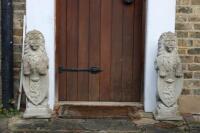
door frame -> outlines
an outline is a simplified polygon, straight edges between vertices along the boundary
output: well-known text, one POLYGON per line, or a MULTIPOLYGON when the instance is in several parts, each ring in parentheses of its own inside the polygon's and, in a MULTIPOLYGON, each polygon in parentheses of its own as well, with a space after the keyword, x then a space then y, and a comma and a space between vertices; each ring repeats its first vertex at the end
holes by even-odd
MULTIPOLYGON (((175 32, 175 18, 176 0, 161 0, 163 1, 155 0, 144 0, 145 5, 146 9, 144 17, 145 21, 145 27, 144 31, 145 35, 144 39, 145 49, 144 55, 145 59, 144 72, 144 94, 143 92, 144 98, 144 106, 146 112, 151 112, 155 109, 156 103, 156 72, 154 69, 154 61, 156 56, 157 50, 157 42, 159 37, 161 33, 168 31, 175 32)), ((57 102, 57 86, 56 81, 57 83, 56 74, 56 44, 56 28, 55 30, 56 16, 55 10, 56 6, 56 0, 26 0, 27 27, 27 31, 35 29, 40 30, 44 35, 46 43, 46 48, 49 59, 49 81, 50 79, 49 86, 49 104, 52 110, 57 102)))

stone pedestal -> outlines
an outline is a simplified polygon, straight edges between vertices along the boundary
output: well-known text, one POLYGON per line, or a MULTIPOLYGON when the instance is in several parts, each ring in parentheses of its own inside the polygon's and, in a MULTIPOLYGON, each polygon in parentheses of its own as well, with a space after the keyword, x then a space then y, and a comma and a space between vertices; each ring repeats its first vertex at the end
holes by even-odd
POLYGON ((27 102, 26 109, 23 115, 23 118, 51 118, 52 111, 50 110, 48 106, 47 102, 46 100, 43 104, 43 105, 34 106, 31 102, 27 102), (45 106, 44 104, 45 102, 45 106))
POLYGON ((160 103, 158 102, 157 108, 155 112, 153 112, 154 116, 155 119, 158 120, 183 120, 183 119, 178 110, 178 106, 176 105, 175 105, 171 107, 166 107, 160 103))

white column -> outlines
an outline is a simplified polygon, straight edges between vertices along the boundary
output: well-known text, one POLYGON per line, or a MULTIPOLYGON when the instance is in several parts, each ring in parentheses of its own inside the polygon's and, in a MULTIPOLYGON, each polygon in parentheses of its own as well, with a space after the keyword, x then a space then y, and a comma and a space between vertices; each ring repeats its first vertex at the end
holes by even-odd
POLYGON ((29 31, 35 29, 41 31, 44 35, 46 44, 46 48, 49 59, 49 102, 50 108, 51 106, 52 110, 55 102, 55 3, 54 5, 55 1, 53 0, 26 0, 26 5, 27 25, 27 31, 29 31))
POLYGON ((154 66, 154 62, 157 52, 157 43, 160 35, 164 32, 170 31, 174 32, 175 30, 175 18, 176 0, 148 0, 147 2, 147 6, 146 31, 146 35, 145 54, 145 88, 144 101, 145 111, 147 112, 151 112, 155 109, 156 103, 156 76, 157 78, 156 72, 154 66))

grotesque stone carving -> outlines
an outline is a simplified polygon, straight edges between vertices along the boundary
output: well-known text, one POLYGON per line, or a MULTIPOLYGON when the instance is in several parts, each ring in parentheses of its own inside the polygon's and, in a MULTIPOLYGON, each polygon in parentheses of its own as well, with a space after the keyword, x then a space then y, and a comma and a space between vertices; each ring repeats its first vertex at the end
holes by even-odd
POLYGON ((170 32, 166 32, 161 35, 158 44, 158 54, 155 63, 156 69, 158 74, 157 87, 158 94, 157 101, 157 107, 155 112, 154 113, 155 118, 158 120, 180 120, 181 118, 178 111, 178 107, 177 100, 181 93, 183 84, 183 80, 182 67, 180 59, 177 51, 176 36, 174 33, 170 32))
POLYGON ((32 30, 34 31, 31 31, 26 34, 25 43, 25 49, 23 59, 23 87, 27 98, 26 103, 26 110, 24 114, 24 118, 47 118, 51 117, 50 108, 49 110, 48 103, 48 92, 49 86, 48 67, 48 58, 45 49, 45 41, 43 36, 42 33, 36 30, 32 30))

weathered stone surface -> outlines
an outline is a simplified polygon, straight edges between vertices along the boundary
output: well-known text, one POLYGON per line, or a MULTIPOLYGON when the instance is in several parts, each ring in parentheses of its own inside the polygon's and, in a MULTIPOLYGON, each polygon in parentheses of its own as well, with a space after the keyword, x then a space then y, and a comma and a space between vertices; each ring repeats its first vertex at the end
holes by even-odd
POLYGON ((189 89, 196 89, 200 87, 200 80, 184 80, 184 88, 189 89))
POLYGON ((16 44, 14 44, 13 47, 14 51, 15 49, 14 53, 20 53, 21 55, 22 51, 22 45, 16 44))
POLYGON ((188 49, 188 54, 190 54, 195 55, 200 54, 200 48, 191 48, 193 49, 188 49))
POLYGON ((195 64, 196 63, 200 63, 200 56, 195 56, 194 59, 195 64))
POLYGON ((22 44, 23 37, 21 36, 13 36, 14 45, 15 44, 22 44))
POLYGON ((176 22, 186 22, 188 19, 186 15, 177 15, 176 18, 176 22))
MULTIPOLYGON (((200 122, 200 114, 196 114, 194 115, 193 116, 195 122, 199 122, 200 122)), ((199 123, 199 124, 200 124, 200 123, 199 123)))
POLYGON ((194 72, 194 79, 200 79, 200 72, 194 72))
POLYGON ((156 120, 180 120, 182 119, 180 115, 179 116, 177 100, 181 93, 183 86, 183 77, 182 66, 180 58, 177 52, 177 48, 176 37, 174 33, 170 32, 166 32, 161 35, 159 40, 158 43, 158 52, 157 57, 155 63, 156 69, 158 74, 157 87, 158 96, 157 101, 157 105, 156 109, 154 113, 154 116, 156 120))
POLYGON ((200 22, 200 16, 198 15, 191 15, 193 16, 189 16, 188 19, 189 22, 200 22))
POLYGON ((189 64, 188 66, 188 70, 193 71, 200 71, 200 64, 189 64))
POLYGON ((1 119, 0 122, 0 132, 3 133, 9 133, 8 128, 8 119, 6 118, 0 118, 1 119))
POLYGON ((200 40, 193 40, 193 46, 196 47, 200 47, 200 40))
POLYGON ((196 30, 200 30, 200 24, 194 24, 194 29, 196 30))
POLYGON ((187 95, 191 94, 191 90, 187 89, 183 89, 181 94, 183 95, 187 95))
POLYGON ((124 119, 62 119, 56 118, 58 119, 53 119, 52 121, 44 120, 37 120, 33 119, 25 120, 18 119, 11 122, 10 121, 9 127, 11 130, 12 131, 24 131, 43 132, 61 132, 80 133, 89 132, 93 133, 102 132, 110 133, 114 132, 121 133, 128 132, 126 133, 133 132, 139 132, 142 130, 141 129, 135 126, 130 120, 124 119))
POLYGON ((177 5, 189 5, 190 4, 190 0, 177 0, 176 3, 177 1, 177 5))
POLYGON ((193 25, 188 23, 176 23, 175 29, 178 30, 192 30, 193 25))
POLYGON ((159 121, 154 120, 149 118, 141 118, 143 119, 135 120, 132 122, 138 126, 151 125, 152 125, 159 122, 159 121))
POLYGON ((184 49, 179 48, 181 49, 178 49, 178 54, 182 55, 186 55, 187 53, 187 49, 183 48, 184 49))
MULTIPOLYGON (((14 16, 13 21, 13 28, 16 29, 22 29, 23 27, 23 19, 22 21, 23 17, 22 15, 14 15, 13 18, 14 16)), ((21 34, 21 36, 22 36, 22 35, 21 34)))
POLYGON ((193 63, 194 61, 194 57, 192 56, 180 56, 181 62, 182 63, 193 63))
POLYGON ((11 132, 14 131, 19 131, 17 132, 22 131, 20 132, 26 131, 24 132, 29 131, 39 132, 46 131, 51 131, 49 130, 50 128, 50 121, 47 119, 27 119, 29 120, 22 119, 18 116, 19 117, 14 117, 10 119, 9 120, 8 127, 11 132))
POLYGON ((193 12, 191 11, 193 11, 191 7, 187 6, 177 6, 177 8, 176 12, 179 13, 184 13, 189 14, 193 12))
POLYGON ((176 31, 178 39, 179 38, 187 38, 188 36, 188 32, 186 32, 176 31))
POLYGON ((200 38, 200 32, 189 32, 189 37, 194 38, 200 38))
POLYGON ((16 29, 13 31, 13 35, 14 34, 17 36, 21 36, 23 34, 23 30, 21 29, 16 29))
POLYGON ((200 1, 198 0, 191 0, 191 4, 194 5, 200 5, 200 1))
MULTIPOLYGON (((15 45, 22 45, 22 37, 23 33, 22 35, 23 23, 23 18, 25 14, 25 8, 26 0, 13 0, 13 35, 14 49, 13 47, 14 54, 14 58, 21 58, 21 55, 18 53, 21 53, 21 48, 15 45)), ((14 67, 15 69, 19 69, 21 67, 21 63, 15 61, 14 63, 14 67)), ((14 80, 17 80, 15 81, 13 82, 18 82, 19 78, 19 70, 14 76, 14 80)), ((14 91, 17 92, 17 91, 19 87, 20 86, 15 85, 14 87, 14 91)), ((16 98, 18 93, 14 93, 15 95, 16 98)))
POLYGON ((10 132, 19 133, 72 133, 147 133, 180 133, 184 132, 186 127, 184 121, 170 122, 172 121, 160 122, 155 123, 155 120, 143 118, 137 126, 134 121, 130 121, 129 119, 62 119, 56 118, 58 119, 52 119, 51 121, 45 120, 34 120, 36 119, 23 120, 19 119, 12 121, 9 122, 9 126, 10 132))
MULTIPOLYGON (((14 68, 13 72, 14 70, 13 75, 14 73, 14 79, 17 80, 19 79, 18 73, 19 75, 20 69, 18 68, 14 68)), ((14 80, 14 82, 15 82, 15 81, 14 80)))
POLYGON ((193 45, 193 41, 191 40, 178 39, 178 45, 179 49, 181 47, 192 47, 193 45))
POLYGON ((15 54, 14 58, 14 62, 21 62, 22 61, 21 57, 21 53, 13 53, 15 54))
POLYGON ((200 89, 193 89, 193 95, 200 95, 200 89))
POLYGON ((180 112, 185 113, 199 114, 200 112, 200 101, 199 103, 200 99, 200 96, 194 95, 184 95, 180 97, 179 101, 180 107, 179 105, 180 112))
POLYGON ((200 64, 199 66, 200 60, 200 56, 199 58, 200 52, 200 23, 199 25, 200 19, 200 7, 199 5, 200 1, 198 0, 176 0, 177 7, 176 22, 176 30, 178 38, 178 45, 179 47, 178 52, 181 56, 182 64, 183 62, 184 78, 184 91, 181 93, 184 95, 188 95, 192 94, 199 95, 198 89, 199 91, 200 82, 198 81, 200 78, 200 64), (190 25, 185 25, 188 24, 190 25))
POLYGON ((193 77, 193 73, 191 72, 184 72, 184 78, 187 79, 191 79, 193 77))
POLYGON ((32 30, 34 31, 30 31, 26 34, 25 43, 25 49, 23 59, 23 87, 27 98, 26 109, 26 110, 23 116, 25 118, 50 118, 51 114, 50 110, 48 106, 48 91, 49 87, 48 66, 48 58, 45 49, 45 42, 44 37, 41 32, 40 32, 36 30, 32 30))
POLYGON ((198 6, 194 6, 192 9, 193 14, 198 15, 199 15, 200 11, 200 7, 198 6))
POLYGON ((25 10, 25 4, 21 2, 20 3, 18 2, 19 3, 14 3, 13 5, 13 9, 16 10, 25 10))

